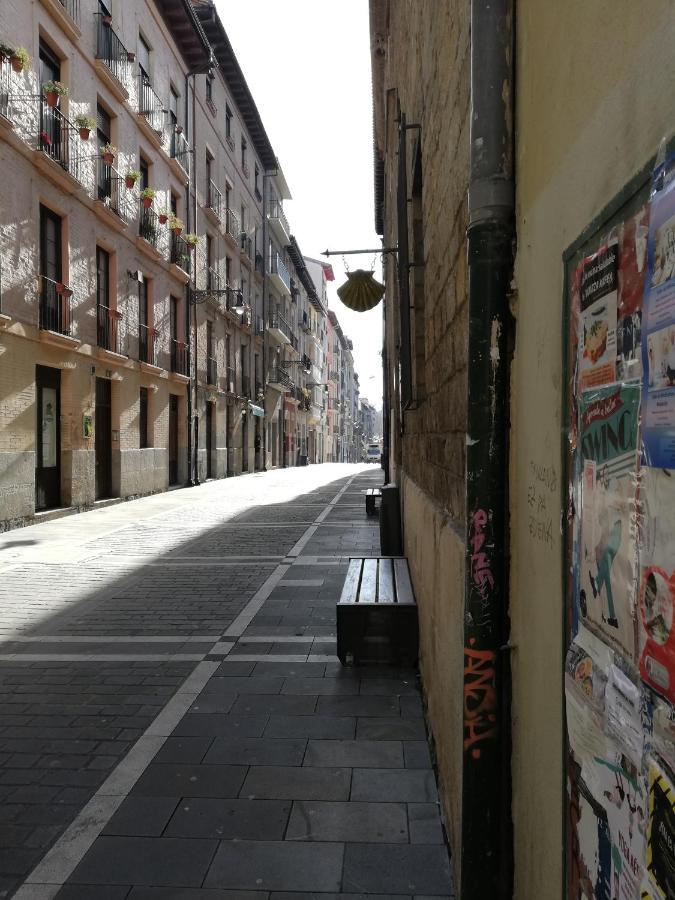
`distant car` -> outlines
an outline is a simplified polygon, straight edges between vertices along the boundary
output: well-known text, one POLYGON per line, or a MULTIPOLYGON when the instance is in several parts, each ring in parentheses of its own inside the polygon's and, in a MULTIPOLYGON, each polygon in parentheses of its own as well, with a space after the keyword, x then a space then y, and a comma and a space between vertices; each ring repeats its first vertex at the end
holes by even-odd
POLYGON ((378 443, 372 443, 368 445, 366 453, 366 462, 380 463, 381 457, 381 452, 380 447, 378 443))

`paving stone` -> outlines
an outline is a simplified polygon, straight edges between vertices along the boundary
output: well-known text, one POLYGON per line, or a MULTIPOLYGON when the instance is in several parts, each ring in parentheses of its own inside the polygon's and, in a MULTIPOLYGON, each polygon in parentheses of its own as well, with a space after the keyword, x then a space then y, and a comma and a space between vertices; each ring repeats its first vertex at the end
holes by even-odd
POLYGON ((421 698, 418 696, 400 696, 400 702, 401 716, 406 717, 423 717, 423 707, 421 698))
POLYGON ((170 819, 178 803, 176 797, 128 797, 122 804, 106 826, 102 833, 106 835, 127 836, 152 837, 161 835, 170 819))
POLYGON ((41 856, 41 852, 34 848, 6 847, 0 847, 0 871, 4 875, 27 875, 41 856))
MULTIPOLYGON (((268 892, 244 891, 233 891, 213 889, 173 888, 152 888, 134 887, 126 900, 267 900, 268 892)), ((87 900, 98 900, 98 898, 87 898, 87 900)))
MULTIPOLYGON (((261 766, 252 766, 248 773, 239 794, 241 798, 287 799, 308 800, 349 800, 351 773, 349 768, 337 768, 261 766)), ((428 799, 414 797, 413 799, 428 799)))
MULTIPOLYGON (((278 694, 281 690, 284 679, 280 676, 259 676, 253 675, 248 677, 234 676, 212 677, 206 685, 198 700, 208 695, 224 695, 235 692, 241 694, 262 694, 267 695, 278 694)), ((253 652, 248 648, 247 653, 253 652)))
POLYGON ((359 717, 357 721, 356 736, 359 739, 384 740, 426 740, 426 733, 423 720, 419 719, 387 718, 379 718, 359 717))
POLYGON ((69 881, 78 884, 177 886, 199 887, 202 883, 217 846, 215 840, 166 838, 159 840, 152 838, 103 836, 98 838, 73 873, 69 881))
POLYGON ((309 677, 300 677, 294 676, 286 678, 281 693, 286 694, 310 694, 331 696, 336 695, 356 695, 360 692, 358 682, 337 681, 333 679, 309 677))
POLYGON ((247 889, 310 891, 315 890, 340 891, 344 845, 336 843, 265 842, 221 842, 204 883, 207 887, 221 887, 247 889))
POLYGON ((128 896, 129 886, 80 885, 65 885, 56 895, 55 900, 93 900, 124 900, 128 896))
POLYGON ((271 661, 262 661, 255 663, 255 674, 263 676, 297 676, 306 679, 310 679, 324 676, 325 672, 325 664, 316 662, 308 663, 299 663, 271 661))
POLYGON ((177 837, 217 838, 223 840, 279 840, 283 839, 291 808, 291 801, 259 800, 228 800, 204 798, 191 798, 180 802, 166 830, 166 835, 177 837))
POLYGON ((408 803, 408 817, 410 837, 410 842, 414 844, 443 844, 443 834, 438 804, 408 803))
POLYGON ((191 707, 190 712, 202 714, 225 714, 229 713, 237 698, 238 694, 234 692, 226 693, 224 690, 215 694, 207 694, 203 693, 199 696, 191 707))
POLYGON ((323 841, 381 842, 408 842, 408 830, 406 806, 401 803, 380 803, 295 801, 286 835, 286 840, 323 841))
MULTIPOLYGON (((223 676, 229 677, 246 676, 250 675, 253 671, 256 664, 251 662, 235 661, 224 660, 221 664, 216 672, 214 677, 223 676)), ((277 673, 268 673, 272 675, 277 673)))
POLYGON ((429 747, 427 741, 403 741, 405 768, 431 768, 431 757, 429 747))
POLYGON ((342 740, 309 740, 303 766, 333 766, 391 768, 399 768, 403 766, 403 752, 401 742, 395 741, 342 740))
POLYGON ((256 716, 236 715, 231 714, 223 715, 215 714, 207 715, 188 713, 178 724, 173 732, 174 736, 215 737, 219 735, 229 735, 233 734, 250 737, 261 737, 269 719, 267 715, 256 716))
POLYGON ((215 738, 209 736, 203 737, 185 737, 169 737, 162 746, 154 758, 154 763, 198 763, 202 762, 207 751, 215 738))
POLYGON ((411 900, 409 895, 378 894, 330 893, 278 892, 274 891, 269 894, 270 900, 411 900))
POLYGON ((360 693, 364 695, 387 695, 396 694, 400 696, 419 695, 419 688, 418 679, 413 677, 408 680, 399 678, 367 677, 360 677, 360 693))
POLYGON ((132 790, 132 795, 155 797, 221 797, 226 798, 237 797, 247 771, 245 766, 227 765, 220 766, 151 764, 141 776, 132 790))
POLYGON ((449 895, 452 891, 451 869, 445 846, 361 844, 355 843, 345 845, 343 884, 344 890, 403 892, 449 895))
POLYGON ((250 738, 238 737, 219 737, 215 739, 204 760, 207 764, 227 764, 297 766, 302 765, 307 742, 302 739, 293 740, 266 738, 250 738))
POLYGON ((271 715, 264 733, 264 737, 293 738, 342 739, 349 739, 354 737, 356 728, 356 719, 352 717, 327 716, 315 714, 311 716, 289 716, 271 715))
MULTIPOLYGON (((239 697, 232 709, 233 713, 243 715, 273 715, 308 716, 314 713, 317 703, 317 697, 313 695, 286 695, 282 696, 268 695, 250 695, 239 697)), ((336 699, 334 698, 318 698, 322 699, 336 699)))
POLYGON ((334 715, 351 715, 365 717, 396 717, 399 713, 399 699, 395 696, 330 696, 318 698, 317 712, 321 714, 334 715))
POLYGON ((433 773, 429 770, 401 769, 370 769, 354 769, 352 780, 351 799, 357 801, 381 801, 436 802, 438 798, 433 773))

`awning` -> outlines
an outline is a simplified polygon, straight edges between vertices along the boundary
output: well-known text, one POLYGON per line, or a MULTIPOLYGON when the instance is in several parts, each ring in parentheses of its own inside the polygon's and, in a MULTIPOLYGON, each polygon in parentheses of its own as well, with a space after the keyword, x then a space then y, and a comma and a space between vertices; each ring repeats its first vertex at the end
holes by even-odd
POLYGON ((261 407, 249 402, 249 409, 253 416, 264 417, 265 413, 264 409, 261 407))

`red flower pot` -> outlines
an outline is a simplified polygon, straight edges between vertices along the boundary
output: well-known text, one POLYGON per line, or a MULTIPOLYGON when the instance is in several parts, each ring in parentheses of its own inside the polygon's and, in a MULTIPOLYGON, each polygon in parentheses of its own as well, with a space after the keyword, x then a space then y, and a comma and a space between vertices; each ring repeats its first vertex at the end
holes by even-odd
POLYGON ((114 155, 110 153, 103 153, 102 155, 102 159, 105 164, 109 166, 112 166, 114 162, 114 155))
POLYGON ((79 131, 80 138, 84 141, 88 140, 90 136, 90 129, 86 128, 80 128, 79 131))
POLYGON ((126 176, 125 181, 126 186, 128 189, 132 189, 135 185, 135 179, 126 176))
POLYGON ((153 202, 151 198, 142 198, 143 207, 147 209, 151 207, 152 203, 153 202))
POLYGON ((112 23, 112 16, 110 15, 103 15, 102 20, 103 24, 107 25, 111 25, 112 23))
POLYGON ((196 248, 196 245, 192 243, 189 243, 188 246, 189 251, 194 252, 196 248))
POLYGON ((53 108, 58 106, 59 100, 59 93, 51 91, 44 94, 47 105, 53 108))
POLYGON ((13 71, 20 74, 23 70, 23 63, 19 58, 13 57, 10 60, 13 71))
POLYGON ((180 227, 176 227, 172 228, 173 235, 179 236, 182 232, 182 228, 180 227))
POLYGON ((135 60, 135 56, 136 56, 135 52, 128 52, 127 54, 127 58, 128 62, 134 62, 135 60))
POLYGON ((66 298, 68 298, 72 296, 73 292, 72 288, 68 287, 69 286, 64 285, 63 294, 66 298))
POLYGON ((168 216, 165 214, 159 214, 159 220, 160 224, 165 225, 168 220, 168 216))
POLYGON ((55 284, 55 290, 57 294, 63 294, 65 289, 65 284, 59 282, 55 284))

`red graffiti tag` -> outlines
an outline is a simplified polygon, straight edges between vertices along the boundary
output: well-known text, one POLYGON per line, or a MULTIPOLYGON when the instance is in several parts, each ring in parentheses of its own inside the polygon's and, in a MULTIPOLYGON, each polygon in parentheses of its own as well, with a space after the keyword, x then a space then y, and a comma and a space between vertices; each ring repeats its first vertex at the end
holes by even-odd
POLYGON ((497 733, 496 715, 495 652, 488 650, 474 650, 475 639, 470 639, 470 646, 464 649, 464 750, 472 749, 471 754, 474 759, 480 758, 481 749, 477 744, 495 737, 497 733))
POLYGON ((471 576, 483 600, 487 599, 488 594, 494 587, 494 578, 491 568, 489 556, 482 549, 486 539, 484 528, 488 521, 488 514, 482 509, 475 512, 472 518, 470 541, 472 550, 471 561, 471 576))

